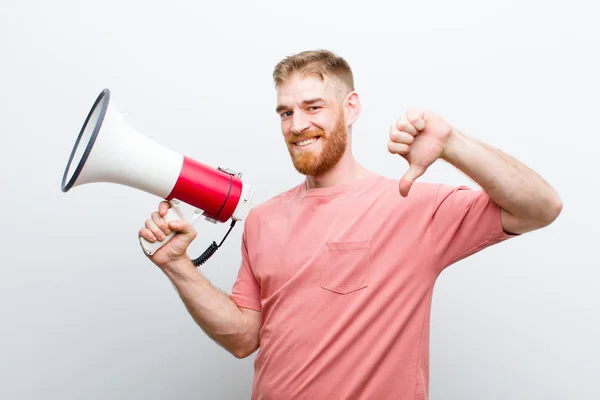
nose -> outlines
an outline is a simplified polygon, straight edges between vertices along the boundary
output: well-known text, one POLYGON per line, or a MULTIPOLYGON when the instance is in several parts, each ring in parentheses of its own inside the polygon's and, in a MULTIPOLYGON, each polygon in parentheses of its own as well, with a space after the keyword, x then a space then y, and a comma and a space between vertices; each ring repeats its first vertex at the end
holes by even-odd
POLYGON ((304 114, 300 112, 294 112, 292 115, 291 125, 290 130, 293 134, 299 134, 310 127, 310 123, 304 114))

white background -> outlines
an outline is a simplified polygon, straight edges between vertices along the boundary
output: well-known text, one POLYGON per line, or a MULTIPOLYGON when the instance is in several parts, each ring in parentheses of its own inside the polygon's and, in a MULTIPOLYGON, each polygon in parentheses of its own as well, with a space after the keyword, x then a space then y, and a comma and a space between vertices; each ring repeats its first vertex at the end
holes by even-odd
MULTIPOLYGON (((271 75, 273 66, 284 56, 306 49, 328 48, 345 57, 353 67, 364 110, 354 128, 354 155, 368 168, 397 179, 407 170, 404 160, 386 152, 389 125, 409 107, 427 107, 474 137, 510 153, 537 171, 558 190, 565 204, 560 218, 550 227, 495 246, 455 265, 440 276, 434 293, 431 342, 431 399, 600 399, 599 242, 598 185, 600 33, 594 2, 498 1, 317 1, 153 2, 137 0, 73 1, 0 1, 0 187, 2 191, 0 295, 0 399, 241 399, 250 397, 254 356, 239 361, 212 342, 192 321, 167 278, 142 255, 136 234, 160 199, 124 186, 101 183, 79 187, 65 194, 59 190, 62 173, 78 131, 94 99, 105 86, 111 90, 114 103, 136 129, 160 143, 207 164, 243 171, 245 181, 258 187, 257 204, 298 183, 301 178, 293 168, 279 130, 271 75)), ((236 228, 220 250, 201 270, 215 285, 228 292, 238 271, 241 229, 236 228)), ((219 241, 228 226, 201 222, 190 253, 200 253, 213 239, 219 241)), ((421 180, 474 185, 459 172, 440 161, 421 180)))

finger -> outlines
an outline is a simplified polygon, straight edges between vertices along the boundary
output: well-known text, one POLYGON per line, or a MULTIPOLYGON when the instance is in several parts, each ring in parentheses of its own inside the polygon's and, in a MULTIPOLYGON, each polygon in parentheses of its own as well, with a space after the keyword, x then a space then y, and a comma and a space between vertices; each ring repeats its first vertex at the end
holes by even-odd
POLYGON ((152 243, 153 243, 158 240, 157 239, 155 236, 149 229, 145 228, 141 228, 138 234, 139 237, 142 237, 148 241, 152 243))
POLYGON ((406 154, 410 151, 410 147, 408 144, 402 143, 397 143, 390 140, 389 142, 388 140, 388 151, 393 154, 397 154, 402 155, 406 154))
POLYGON ((176 231, 183 235, 187 236, 191 241, 196 237, 197 233, 191 224, 184 220, 175 220, 170 222, 169 223, 169 227, 174 231, 176 231))
POLYGON ((153 221, 159 229, 161 229, 165 235, 169 234, 170 230, 168 226, 168 222, 163 218, 159 215, 159 212, 153 212, 151 215, 153 221))
POLYGON ((169 207, 170 209, 170 205, 168 202, 164 201, 161 201, 159 205, 159 213, 161 217, 164 217, 168 211, 169 207))
POLYGON ((162 230, 159 229, 155 222, 151 219, 147 220, 146 219, 145 227, 152 232, 155 237, 160 241, 164 239, 165 235, 162 230))
POLYGON ((411 144, 414 142, 415 138, 413 135, 404 131, 400 131, 396 129, 392 129, 390 133, 390 140, 393 142, 398 143, 411 144))
POLYGON ((409 169, 401 179, 399 186, 400 194, 405 197, 407 196, 415 180, 422 176, 425 172, 427 168, 420 166, 412 164, 409 169))
POLYGON ((402 131, 414 136, 418 135, 419 131, 405 118, 402 118, 398 120, 396 124, 396 128, 398 131, 402 131))
POLYGON ((422 111, 410 111, 406 113, 406 118, 410 124, 414 126, 418 131, 422 131, 425 127, 424 112, 422 111))

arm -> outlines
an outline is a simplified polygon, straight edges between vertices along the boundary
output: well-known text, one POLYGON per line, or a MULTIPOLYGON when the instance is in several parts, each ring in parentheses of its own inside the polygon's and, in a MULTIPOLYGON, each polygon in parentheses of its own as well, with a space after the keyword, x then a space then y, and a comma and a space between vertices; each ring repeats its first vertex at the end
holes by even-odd
POLYGON ((176 261, 162 269, 174 285, 188 311, 194 320, 209 337, 236 357, 243 358, 253 353, 259 346, 260 312, 244 308, 239 308, 230 297, 213 286, 205 277, 200 274, 189 259, 176 261))
POLYGON ((474 180, 489 195, 491 199, 501 207, 502 224, 505 231, 520 234, 547 226, 557 218, 562 209, 562 202, 557 193, 537 174, 525 165, 514 158, 496 149, 481 142, 468 137, 459 131, 453 130, 448 139, 442 158, 474 180))
POLYGON ((517 234, 523 233, 549 225, 557 218, 562 209, 562 203, 558 195, 543 179, 530 169, 512 157, 498 150, 467 137, 434 113, 418 109, 410 110, 391 127, 388 151, 401 155, 409 162, 409 169, 402 178, 400 184, 400 193, 406 197, 414 181, 421 176, 432 163, 439 159, 443 159, 473 179, 501 209, 502 224, 505 231, 517 234))
POLYGON ((173 238, 149 258, 155 264, 161 269, 174 285, 188 311, 194 320, 209 337, 222 347, 238 358, 243 358, 253 353, 259 347, 260 312, 238 307, 231 297, 212 286, 208 280, 199 273, 187 256, 186 251, 189 245, 196 236, 196 232, 192 226, 184 220, 167 223, 164 217, 168 210, 169 204, 162 201, 157 212, 152 213, 152 218, 147 220, 144 228, 140 229, 139 235, 151 242, 164 239, 171 229, 178 232, 173 238))

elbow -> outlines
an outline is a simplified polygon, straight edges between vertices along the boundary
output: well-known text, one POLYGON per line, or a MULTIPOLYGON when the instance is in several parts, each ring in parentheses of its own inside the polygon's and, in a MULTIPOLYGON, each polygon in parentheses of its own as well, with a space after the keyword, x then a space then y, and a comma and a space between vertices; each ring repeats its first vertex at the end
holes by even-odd
POLYGON ((544 208, 544 212, 542 217, 539 222, 541 227, 545 227, 551 224, 558 218, 562 211, 563 205, 562 201, 558 195, 555 195, 548 203, 544 208))
POLYGON ((555 196, 555 197, 548 208, 547 226, 548 225, 552 223, 558 218, 561 213, 563 208, 563 204, 562 201, 558 195, 555 196))
POLYGON ((502 218, 504 231, 512 233, 520 234, 544 228, 553 223, 558 218, 562 211, 563 206, 562 202, 558 196, 554 196, 551 200, 538 203, 530 208, 528 212, 526 212, 520 216, 513 214, 507 210, 503 210, 502 218))
POLYGON ((557 195, 556 203, 554 209, 555 215, 553 220, 557 219, 560 214, 561 214, 563 207, 563 203, 561 199, 557 195))
POLYGON ((251 345, 247 345, 245 346, 238 346, 230 351, 232 355, 238 359, 243 359, 249 356, 255 352, 257 350, 258 346, 251 345))
POLYGON ((239 338, 233 346, 229 350, 232 355, 238 359, 242 359, 247 357, 254 353, 259 347, 259 343, 260 341, 258 335, 247 335, 242 338, 239 338))
POLYGON ((249 352, 239 351, 236 351, 232 352, 233 356, 238 359, 243 359, 247 357, 251 354, 253 353, 249 352))

